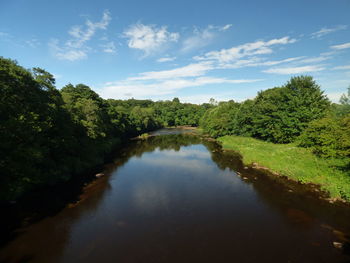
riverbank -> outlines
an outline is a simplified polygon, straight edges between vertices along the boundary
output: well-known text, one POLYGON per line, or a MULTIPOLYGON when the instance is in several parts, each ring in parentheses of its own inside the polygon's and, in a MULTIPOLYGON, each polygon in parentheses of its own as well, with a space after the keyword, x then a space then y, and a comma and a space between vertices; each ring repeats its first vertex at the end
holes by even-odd
POLYGON ((247 165, 252 165, 258 168, 262 168, 267 169, 278 175, 286 176, 290 179, 306 184, 310 183, 320 185, 321 190, 328 192, 332 202, 337 199, 350 202, 350 181, 349 170, 346 171, 347 161, 343 159, 325 159, 319 158, 314 155, 308 150, 303 148, 297 147, 293 144, 274 144, 247 137, 231 136, 226 136, 218 138, 224 149, 233 150, 239 152, 242 156, 243 163, 247 165))

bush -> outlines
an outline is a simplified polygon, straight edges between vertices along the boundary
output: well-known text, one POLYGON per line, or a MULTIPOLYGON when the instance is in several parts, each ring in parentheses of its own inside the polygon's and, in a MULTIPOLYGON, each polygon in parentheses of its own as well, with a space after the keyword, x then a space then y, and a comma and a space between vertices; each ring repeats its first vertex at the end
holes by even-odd
POLYGON ((328 115, 327 117, 311 122, 309 126, 298 139, 298 145, 302 147, 306 147, 311 148, 314 153, 320 156, 327 157, 350 157, 350 113, 343 118, 338 118, 333 115, 328 115))

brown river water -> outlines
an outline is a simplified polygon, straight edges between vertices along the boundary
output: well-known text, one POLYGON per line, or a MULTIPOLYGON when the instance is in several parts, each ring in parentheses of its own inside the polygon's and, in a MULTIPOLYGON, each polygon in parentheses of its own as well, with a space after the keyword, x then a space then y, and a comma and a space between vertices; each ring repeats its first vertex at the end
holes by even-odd
POLYGON ((350 207, 340 204, 330 204, 319 199, 317 195, 310 193, 306 187, 243 166, 238 155, 231 152, 225 152, 214 142, 207 141, 179 130, 161 130, 148 140, 132 142, 118 153, 113 162, 105 166, 105 176, 94 181, 85 186, 77 202, 69 203, 62 209, 33 223, 17 229, 14 236, 5 242, 0 249, 0 262, 179 262, 267 262, 306 262, 310 263, 331 262, 350 262, 347 239, 350 234, 350 207), (343 249, 334 247, 333 241, 343 244, 343 249))

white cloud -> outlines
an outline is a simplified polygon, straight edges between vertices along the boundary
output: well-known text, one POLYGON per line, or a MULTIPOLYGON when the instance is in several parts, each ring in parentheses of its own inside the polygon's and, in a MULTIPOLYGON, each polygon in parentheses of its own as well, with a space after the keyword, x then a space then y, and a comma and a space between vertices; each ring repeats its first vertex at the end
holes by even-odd
POLYGON ((341 30, 343 30, 347 29, 347 25, 338 25, 338 26, 331 28, 329 28, 325 27, 318 31, 311 34, 311 38, 320 38, 325 35, 341 30))
POLYGON ((228 27, 224 30, 223 29, 223 28, 229 25, 222 27, 219 27, 210 25, 203 29, 202 29, 195 27, 192 35, 183 40, 181 51, 183 52, 187 52, 201 48, 210 44, 215 37, 216 35, 216 30, 223 31, 227 30, 230 27, 228 27))
POLYGON ((262 62, 257 65, 261 66, 259 65, 264 66, 271 66, 280 64, 284 63, 288 63, 292 62, 297 61, 303 58, 303 56, 299 56, 301 57, 295 57, 279 60, 272 61, 268 61, 262 62))
POLYGON ((160 63, 164 62, 168 62, 176 60, 176 57, 163 57, 158 59, 157 58, 157 62, 161 62, 160 63))
POLYGON ((208 25, 206 28, 203 29, 196 27, 193 30, 192 34, 183 40, 181 52, 187 52, 201 48, 206 46, 210 44, 214 38, 218 35, 218 32, 222 32, 226 31, 233 26, 231 25, 233 24, 227 24, 223 26, 208 25))
POLYGON ((88 53, 90 49, 86 44, 95 34, 97 30, 105 30, 109 24, 111 19, 110 14, 107 9, 103 14, 101 21, 93 23, 89 20, 85 21, 85 26, 74 26, 70 29, 68 33, 71 37, 62 46, 57 39, 53 39, 49 42, 49 46, 55 57, 62 60, 68 60, 73 61, 82 59, 87 58, 88 53))
POLYGON ((166 26, 158 27, 154 25, 135 24, 131 26, 126 30, 124 31, 124 35, 128 40, 128 48, 138 49, 143 51, 145 56, 147 56, 157 51, 161 48, 168 43, 173 42, 177 42, 180 36, 179 33, 174 33, 168 32, 166 26))
POLYGON ((34 38, 26 41, 24 42, 29 46, 33 48, 35 48, 41 45, 40 41, 34 38))
POLYGON ((326 93, 327 97, 333 102, 335 103, 339 103, 340 97, 345 93, 343 92, 333 92, 331 93, 326 93))
POLYGON ((101 47, 103 48, 103 52, 108 53, 116 53, 116 47, 113 41, 109 41, 111 42, 107 42, 106 44, 102 44, 101 47))
POLYGON ((228 24, 219 28, 219 31, 225 31, 232 27, 232 24, 228 24))
POLYGON ((350 70, 350 65, 345 65, 341 66, 338 66, 333 68, 333 70, 350 70))
POLYGON ((219 68, 228 69, 234 69, 246 67, 268 66, 272 66, 281 64, 286 63, 288 63, 300 60, 305 57, 301 56, 299 57, 295 57, 279 60, 271 60, 265 61, 264 59, 257 57, 253 57, 246 59, 241 59, 231 63, 225 63, 220 65, 219 68))
POLYGON ((314 57, 302 59, 303 60, 298 61, 298 63, 305 63, 303 64, 312 63, 316 63, 331 59, 332 58, 331 56, 321 55, 318 57, 314 57))
POLYGON ((227 63, 233 62, 245 57, 250 57, 258 55, 269 54, 273 52, 270 46, 277 45, 283 45, 293 43, 297 40, 288 37, 284 37, 279 39, 274 39, 267 41, 258 41, 237 46, 233 47, 229 49, 222 49, 218 51, 212 51, 207 53, 202 56, 197 56, 193 59, 200 60, 210 60, 215 61, 223 65, 227 63))
POLYGON ((174 78, 191 77, 195 77, 203 75, 210 70, 213 69, 212 63, 210 62, 202 62, 198 63, 190 64, 189 65, 169 70, 159 71, 153 71, 141 73, 138 75, 140 76, 128 78, 128 80, 155 80, 170 79, 174 78))
POLYGON ((72 49, 64 47, 60 47, 59 45, 59 41, 57 39, 53 39, 49 42, 49 46, 55 57, 61 60, 66 60, 73 61, 82 59, 87 58, 87 52, 86 50, 72 49))
POLYGON ((263 70, 263 72, 268 73, 281 74, 285 75, 294 74, 299 74, 304 73, 321 71, 325 69, 324 67, 320 66, 301 66, 299 67, 288 67, 276 68, 272 68, 265 70, 263 70))
POLYGON ((350 48, 350 42, 342 44, 338 45, 335 45, 331 46, 331 49, 340 50, 350 48))
POLYGON ((153 82, 149 84, 144 82, 126 81, 117 82, 113 84, 111 83, 102 88, 99 93, 103 98, 128 98, 132 97, 139 98, 147 98, 154 97, 171 94, 181 89, 201 86, 215 84, 239 84, 257 82, 262 80, 260 79, 228 79, 224 78, 204 77, 199 77, 192 79, 171 79, 158 82, 153 82))

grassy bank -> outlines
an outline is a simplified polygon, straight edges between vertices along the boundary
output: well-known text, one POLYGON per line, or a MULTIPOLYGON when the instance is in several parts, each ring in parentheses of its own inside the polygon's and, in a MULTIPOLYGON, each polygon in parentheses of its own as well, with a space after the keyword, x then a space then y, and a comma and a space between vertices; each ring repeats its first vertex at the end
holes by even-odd
POLYGON ((310 183, 319 184, 323 190, 328 191, 332 198, 341 198, 350 201, 350 172, 344 168, 348 165, 349 160, 339 159, 322 159, 317 157, 306 149, 297 147, 293 144, 274 144, 247 137, 229 136, 225 136, 218 139, 222 144, 223 148, 233 150, 238 152, 242 155, 244 164, 250 164, 255 162, 262 166, 266 167, 279 174, 287 176, 291 179, 305 183, 310 183))

